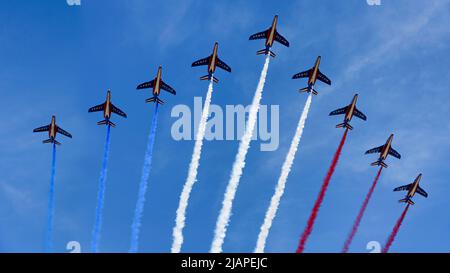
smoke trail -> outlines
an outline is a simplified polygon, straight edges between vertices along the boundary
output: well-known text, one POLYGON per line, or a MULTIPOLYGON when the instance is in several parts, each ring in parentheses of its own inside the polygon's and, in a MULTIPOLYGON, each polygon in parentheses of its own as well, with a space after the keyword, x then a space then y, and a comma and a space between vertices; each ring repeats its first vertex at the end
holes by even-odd
POLYGON ((365 198, 365 199, 362 206, 361 207, 356 219, 353 225, 351 232, 348 237, 345 243, 343 248, 342 253, 347 253, 349 249, 351 243, 358 229, 360 223, 365 211, 370 199, 373 192, 380 177, 383 168, 381 167, 380 167, 369 191, 365 198))
POLYGON ((307 240, 312 231, 314 224, 316 218, 327 189, 331 178, 333 174, 339 158, 348 133, 348 129, 346 129, 340 142, 338 149, 336 151, 329 169, 323 183, 318 197, 311 212, 310 216, 308 220, 307 225, 301 237, 299 245, 296 252, 298 253, 302 253, 304 249, 307 240))
POLYGON ((398 220, 397 220, 396 224, 393 229, 382 251, 382 253, 387 253, 393 242, 401 226, 409 207, 409 204, 407 204, 403 212, 398 220))
POLYGON ((280 200, 284 192, 286 182, 292 166, 298 147, 303 131, 308 114, 311 105, 312 99, 312 93, 310 93, 308 97, 302 113, 297 127, 296 132, 292 141, 281 170, 281 173, 278 180, 274 195, 272 197, 270 205, 266 213, 263 225, 261 226, 260 231, 258 238, 256 247, 254 251, 256 253, 263 253, 265 248, 266 240, 273 221, 276 215, 280 200))
POLYGON ((48 207, 47 228, 45 238, 45 244, 44 249, 47 253, 52 251, 52 237, 53 229, 54 207, 54 199, 55 181, 56 159, 56 146, 53 142, 52 153, 51 174, 50 179, 49 198, 48 203, 48 207))
POLYGON ((207 92, 202 114, 197 133, 196 138, 194 149, 189 168, 188 175, 181 194, 178 208, 176 214, 176 224, 173 230, 173 242, 171 250, 172 253, 179 253, 183 242, 183 229, 185 225, 185 216, 191 191, 196 181, 197 174, 201 155, 202 147, 209 111, 213 89, 213 78, 211 77, 207 92))
POLYGON ((216 225, 215 234, 210 251, 212 253, 217 253, 222 252, 222 247, 231 214, 232 204, 245 164, 245 160, 257 119, 257 115, 259 108, 269 64, 270 55, 267 55, 264 66, 262 70, 256 91, 254 95, 250 110, 246 128, 243 137, 242 137, 232 170, 230 178, 224 197, 221 210, 216 225))
POLYGON ((92 238, 91 246, 92 252, 97 253, 98 251, 98 245, 100 237, 100 233, 102 225, 103 211, 104 204, 105 186, 107 174, 107 166, 109 157, 110 137, 110 126, 108 123, 107 127, 106 138, 104 146, 104 152, 102 164, 102 168, 100 173, 98 193, 97 198, 96 215, 92 238))
POLYGON ((129 251, 131 253, 136 253, 138 249, 139 231, 140 233, 141 220, 144 208, 146 190, 147 190, 148 181, 151 168, 153 148, 157 125, 158 109, 158 103, 155 103, 155 108, 153 116, 152 123, 147 145, 142 172, 141 180, 140 180, 138 196, 132 226, 131 243, 129 251))

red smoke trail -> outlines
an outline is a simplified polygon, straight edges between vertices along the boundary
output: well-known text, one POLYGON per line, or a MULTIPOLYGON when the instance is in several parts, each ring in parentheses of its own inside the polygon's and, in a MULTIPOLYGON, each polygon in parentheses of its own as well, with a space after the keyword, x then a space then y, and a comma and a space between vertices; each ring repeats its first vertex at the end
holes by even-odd
POLYGON ((331 178, 333 174, 339 158, 347 136, 348 130, 347 128, 343 135, 338 148, 334 155, 333 159, 327 174, 322 185, 320 192, 312 210, 305 229, 301 237, 299 245, 296 252, 298 253, 302 253, 304 249, 307 240, 312 231, 314 223, 323 200, 331 178))
POLYGON ((376 176, 368 193, 365 198, 364 202, 360 210, 352 228, 351 232, 348 237, 345 243, 343 248, 342 253, 347 253, 350 245, 358 229, 360 223, 365 211, 370 199, 373 192, 380 177, 383 168, 381 166, 376 176))
POLYGON ((401 226, 409 207, 409 204, 407 204, 404 210, 393 229, 382 251, 382 253, 387 253, 393 242, 401 226))

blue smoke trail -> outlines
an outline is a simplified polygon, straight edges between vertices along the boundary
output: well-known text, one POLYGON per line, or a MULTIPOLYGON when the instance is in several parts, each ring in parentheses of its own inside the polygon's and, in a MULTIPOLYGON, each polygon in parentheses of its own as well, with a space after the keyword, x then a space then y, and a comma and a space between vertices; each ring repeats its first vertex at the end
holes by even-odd
POLYGON ((53 143, 52 154, 51 172, 50 181, 49 196, 48 205, 48 209, 47 228, 45 236, 45 242, 44 251, 48 253, 49 252, 51 252, 52 246, 53 221, 54 215, 54 195, 55 181, 56 159, 56 147, 55 143, 53 143))
POLYGON ((110 130, 111 128, 109 124, 107 126, 106 138, 104 146, 104 152, 101 173, 100 171, 99 185, 97 197, 96 215, 94 227, 92 235, 91 249, 93 253, 98 253, 98 245, 102 223, 104 202, 105 188, 106 179, 107 175, 107 166, 109 157, 110 137, 110 130))
POLYGON ((141 179, 140 181, 138 197, 135 210, 132 226, 131 243, 129 251, 131 253, 136 253, 138 249, 139 232, 141 224, 141 220, 144 208, 146 189, 147 191, 148 179, 150 174, 154 142, 156 131, 157 125, 158 107, 158 103, 155 103, 155 108, 150 132, 147 145, 141 179))

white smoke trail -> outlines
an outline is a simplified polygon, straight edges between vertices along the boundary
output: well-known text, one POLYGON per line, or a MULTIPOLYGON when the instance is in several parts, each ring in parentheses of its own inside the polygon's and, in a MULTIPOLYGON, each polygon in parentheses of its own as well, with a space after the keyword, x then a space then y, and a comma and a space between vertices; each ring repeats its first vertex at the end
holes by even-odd
POLYGON ((262 70, 256 91, 254 95, 250 110, 246 128, 243 136, 239 145, 239 148, 233 165, 231 174, 222 204, 222 208, 216 224, 214 239, 213 240, 210 251, 212 253, 218 253, 222 252, 222 246, 226 235, 226 231, 229 221, 231 215, 232 205, 242 172, 245 165, 245 160, 250 144, 257 119, 257 114, 259 110, 262 94, 269 65, 270 55, 267 55, 264 66, 262 70))
POLYGON ((310 93, 308 97, 302 113, 294 136, 284 162, 282 166, 281 173, 278 180, 274 195, 272 196, 270 204, 265 216, 264 222, 260 229, 260 233, 259 233, 256 247, 254 251, 256 253, 263 253, 265 248, 266 240, 274 218, 275 218, 279 204, 281 198, 284 193, 285 185, 293 163, 303 131, 308 114, 311 105, 312 99, 312 94, 310 93))
POLYGON ((207 122, 213 89, 213 78, 211 78, 208 88, 204 105, 198 129, 195 142, 194 149, 189 168, 188 175, 181 194, 178 208, 176 214, 176 224, 173 230, 173 241, 171 251, 173 253, 179 253, 183 242, 183 229, 185 225, 185 216, 188 203, 192 189, 197 179, 196 179, 198 171, 200 157, 201 157, 202 146, 207 122))

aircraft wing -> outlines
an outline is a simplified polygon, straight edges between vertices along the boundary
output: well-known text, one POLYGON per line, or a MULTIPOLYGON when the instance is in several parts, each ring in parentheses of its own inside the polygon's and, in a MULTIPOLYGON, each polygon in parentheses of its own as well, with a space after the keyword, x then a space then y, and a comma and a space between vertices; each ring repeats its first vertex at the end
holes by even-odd
POLYGON ((363 120, 367 120, 367 117, 360 111, 356 108, 355 108, 354 112, 354 116, 355 116, 363 120))
POLYGON ((112 109, 111 108, 112 112, 125 118, 127 117, 126 113, 123 112, 123 111, 112 104, 111 103, 112 109))
POLYGON ((162 89, 174 95, 176 95, 176 91, 170 86, 164 82, 162 80, 161 83, 161 89, 162 89))
POLYGON ((263 39, 267 37, 268 30, 264 30, 266 31, 259 32, 254 34, 249 37, 249 40, 262 39, 263 39))
POLYGON ((422 188, 421 189, 419 185, 416 190, 417 193, 425 197, 426 199, 428 196, 428 195, 422 188))
POLYGON ((152 88, 154 85, 154 80, 151 80, 151 81, 140 84, 137 87, 137 89, 139 89, 152 88))
POLYGON ((409 190, 412 184, 413 183, 405 185, 395 188, 394 191, 404 191, 409 190))
POLYGON ((338 115, 345 114, 348 108, 348 106, 341 108, 333 111, 329 114, 330 116, 334 115, 338 115))
POLYGON ((46 125, 46 126, 39 127, 33 130, 33 132, 40 132, 49 131, 50 127, 50 125, 46 125))
POLYGON ((231 68, 225 63, 217 57, 217 66, 229 72, 231 72, 231 68))
POLYGON ((276 41, 287 47, 289 47, 289 43, 286 38, 285 39, 282 35, 277 32, 275 34, 275 41, 276 41))
POLYGON ((99 105, 98 105, 90 108, 88 111, 89 112, 96 112, 104 110, 105 103, 104 105, 104 103, 99 105))
POLYGON ((395 150, 391 147, 390 146, 389 151, 388 153, 393 156, 399 159, 401 158, 401 155, 395 150))
POLYGON ((72 138, 72 135, 66 131, 59 127, 57 127, 57 132, 61 134, 70 138, 72 138))
POLYGON ((382 149, 384 146, 384 145, 377 147, 369 150, 365 152, 365 154, 378 153, 380 153, 382 149))
POLYGON ((199 66, 208 65, 210 57, 211 56, 204 58, 196 61, 192 63, 191 67, 192 65, 192 67, 199 66))
POLYGON ((312 69, 305 71, 295 74, 292 78, 293 79, 304 78, 309 77, 311 70, 312 69))
POLYGON ((321 70, 318 70, 317 76, 317 80, 318 79, 323 82, 329 85, 331 85, 331 80, 326 76, 319 71, 321 70))

